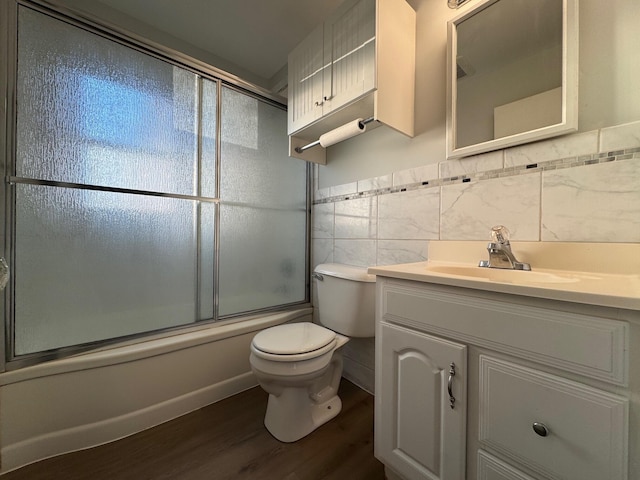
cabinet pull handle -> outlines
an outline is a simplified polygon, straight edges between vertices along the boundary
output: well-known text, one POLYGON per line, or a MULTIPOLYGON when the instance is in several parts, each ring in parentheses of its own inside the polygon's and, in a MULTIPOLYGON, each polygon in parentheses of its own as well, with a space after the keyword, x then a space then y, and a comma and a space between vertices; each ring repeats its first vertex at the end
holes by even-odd
POLYGON ((453 395, 452 388, 453 378, 455 375, 455 364, 452 362, 450 366, 447 389, 448 389, 449 400, 451 409, 455 408, 454 407, 455 402, 455 398, 453 395))
POLYGON ((540 436, 544 437, 548 436, 550 432, 546 425, 542 423, 536 422, 534 422, 532 426, 532 427, 536 434, 540 435, 540 436))
POLYGON ((316 107, 322 106, 324 102, 322 102, 316 101, 315 104, 316 107))

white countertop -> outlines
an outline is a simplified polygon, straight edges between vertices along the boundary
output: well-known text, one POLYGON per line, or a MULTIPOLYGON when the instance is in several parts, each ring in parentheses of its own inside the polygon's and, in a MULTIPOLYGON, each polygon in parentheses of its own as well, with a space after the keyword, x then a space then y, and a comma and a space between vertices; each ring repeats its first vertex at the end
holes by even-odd
POLYGON ((541 242, 512 242, 512 249, 518 260, 531 264, 532 272, 477 267, 479 260, 487 258, 486 250, 482 253, 487 242, 430 242, 429 247, 429 261, 395 265, 369 267, 369 273, 380 276, 510 294, 640 311, 640 244, 545 244, 541 242), (556 259, 560 268, 547 268, 556 259), (581 252, 586 254, 581 260, 581 252))

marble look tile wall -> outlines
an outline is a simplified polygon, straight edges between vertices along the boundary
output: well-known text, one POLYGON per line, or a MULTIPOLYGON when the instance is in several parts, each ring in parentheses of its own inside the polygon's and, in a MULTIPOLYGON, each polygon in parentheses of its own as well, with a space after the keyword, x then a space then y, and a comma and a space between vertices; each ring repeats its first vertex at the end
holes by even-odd
POLYGON ((390 240, 413 239, 420 239, 424 240, 437 239, 439 234, 438 221, 439 193, 437 189, 417 189, 409 191, 399 192, 378 196, 378 239, 390 240))
POLYGON ((514 240, 523 240, 534 241, 539 240, 540 208, 540 189, 541 173, 535 172, 529 174, 456 184, 441 187, 440 236, 441 240, 477 240, 488 239, 491 226, 501 224, 508 226, 514 240))
POLYGON ((352 199, 335 203, 334 226, 334 238, 343 239, 375 239, 377 235, 377 227, 378 217, 377 212, 378 198, 374 196, 352 199))
POLYGON ((623 161, 605 163, 547 172, 543 172, 542 199, 542 241, 581 241, 618 242, 640 242, 640 158, 623 161))
POLYGON ((627 124, 569 135, 458 160, 445 161, 325 189, 316 189, 313 210, 313 263, 336 262, 365 266, 421 261, 428 257, 428 240, 487 240, 491 226, 503 223, 511 230, 514 241, 640 242, 640 121, 627 124))

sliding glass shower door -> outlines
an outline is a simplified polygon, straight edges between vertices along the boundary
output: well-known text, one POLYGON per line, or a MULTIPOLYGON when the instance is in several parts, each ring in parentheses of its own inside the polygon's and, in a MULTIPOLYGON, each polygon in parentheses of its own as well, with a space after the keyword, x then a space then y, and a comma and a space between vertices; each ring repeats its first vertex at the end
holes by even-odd
POLYGON ((18 58, 16 72, 15 155, 7 186, 11 199, 7 223, 12 280, 9 287, 8 356, 10 361, 95 343, 307 301, 307 165, 287 157, 286 112, 277 105, 198 72, 88 30, 40 8, 18 7, 17 23, 18 58))
POLYGON ((223 121, 221 136, 220 211, 220 316, 298 302, 304 299, 306 290, 306 243, 300 236, 306 229, 307 213, 305 171, 305 162, 288 157, 288 141, 285 134, 287 125, 286 112, 230 89, 223 87, 221 104, 223 121))

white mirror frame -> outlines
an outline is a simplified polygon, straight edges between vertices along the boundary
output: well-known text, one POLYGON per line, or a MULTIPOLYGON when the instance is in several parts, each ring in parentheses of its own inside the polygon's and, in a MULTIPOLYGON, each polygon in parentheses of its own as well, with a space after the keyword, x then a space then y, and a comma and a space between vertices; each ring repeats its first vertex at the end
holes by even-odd
POLYGON ((563 0, 563 26, 562 39, 563 43, 562 64, 562 97, 563 101, 562 110, 562 121, 556 124, 459 148, 455 147, 456 131, 457 69, 455 60, 457 49, 457 25, 477 12, 499 1, 510 1, 508 0, 480 0, 476 5, 448 22, 447 57, 447 111, 446 134, 446 151, 447 159, 454 159, 501 149, 577 131, 578 127, 578 7, 578 0, 563 0))

